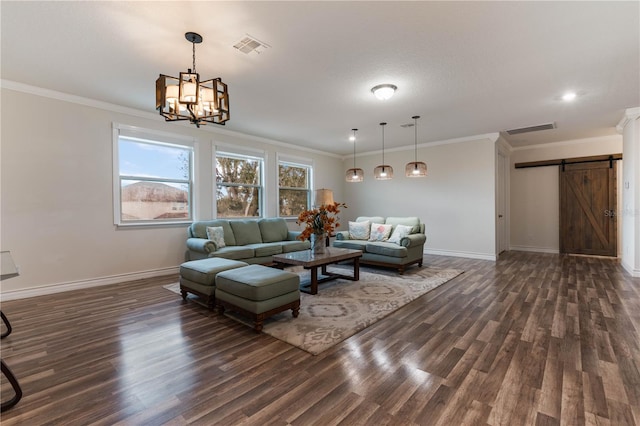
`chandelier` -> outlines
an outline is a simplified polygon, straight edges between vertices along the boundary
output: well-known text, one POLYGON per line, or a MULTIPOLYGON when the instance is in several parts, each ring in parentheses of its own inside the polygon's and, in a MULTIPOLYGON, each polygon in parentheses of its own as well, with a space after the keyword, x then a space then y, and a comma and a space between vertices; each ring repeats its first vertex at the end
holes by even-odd
POLYGON ((156 108, 166 121, 180 121, 187 120, 199 127, 208 123, 223 125, 230 119, 228 87, 218 78, 204 81, 200 81, 199 75, 196 71, 195 46, 203 41, 202 35, 192 32, 187 32, 184 37, 192 44, 193 67, 186 72, 180 72, 179 78, 169 76, 161 74, 156 81, 156 108))

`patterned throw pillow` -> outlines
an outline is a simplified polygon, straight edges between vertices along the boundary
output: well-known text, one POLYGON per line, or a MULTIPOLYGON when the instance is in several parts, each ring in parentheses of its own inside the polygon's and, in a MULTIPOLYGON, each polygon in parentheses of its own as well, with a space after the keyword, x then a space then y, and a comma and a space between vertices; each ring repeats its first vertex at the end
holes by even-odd
POLYGON ((349 221, 349 238, 353 240, 368 240, 370 231, 370 221, 357 222, 353 222, 349 221))
POLYGON ((384 224, 372 223, 371 226, 369 241, 384 241, 388 240, 392 230, 392 224, 384 224))
POLYGON ((215 245, 216 249, 225 248, 224 232, 223 227, 207 227, 206 230, 208 239, 212 241, 215 245))
POLYGON ((413 227, 412 226, 400 225, 396 225, 391 236, 388 241, 388 242, 393 243, 400 245, 400 241, 404 238, 408 236, 410 234, 413 227))

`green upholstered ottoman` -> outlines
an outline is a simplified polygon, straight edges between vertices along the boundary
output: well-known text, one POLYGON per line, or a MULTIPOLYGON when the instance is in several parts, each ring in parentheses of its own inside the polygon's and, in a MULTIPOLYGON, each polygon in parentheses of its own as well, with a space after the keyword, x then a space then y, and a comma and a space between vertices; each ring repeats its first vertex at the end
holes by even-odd
POLYGON ((180 265, 180 289, 183 300, 186 300, 188 292, 199 296, 204 299, 209 308, 213 309, 215 305, 215 279, 217 274, 223 271, 247 266, 248 264, 244 262, 220 258, 208 258, 199 260, 189 261, 180 265))
POLYGON ((299 276, 293 273, 260 265, 251 265, 240 268, 220 272, 216 277, 215 302, 221 314, 227 309, 238 312, 253 319, 254 323, 254 329, 259 333, 262 329, 264 319, 281 312, 291 309, 293 317, 298 317, 300 305, 299 276))

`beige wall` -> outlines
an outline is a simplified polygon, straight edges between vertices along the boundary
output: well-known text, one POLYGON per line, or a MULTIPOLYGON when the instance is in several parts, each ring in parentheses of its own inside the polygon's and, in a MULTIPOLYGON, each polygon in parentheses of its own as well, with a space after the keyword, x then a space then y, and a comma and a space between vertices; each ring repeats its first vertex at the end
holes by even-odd
POLYGON ((194 137, 199 160, 196 164, 197 219, 210 219, 213 215, 213 145, 219 143, 265 151, 270 173, 266 177, 266 193, 270 195, 266 209, 268 217, 276 214, 276 159, 279 154, 311 159, 317 172, 314 187, 334 188, 336 199, 343 199, 342 159, 336 156, 303 150, 282 143, 234 134, 211 125, 198 129, 189 124, 166 123, 156 114, 116 112, 108 108, 94 107, 2 88, 2 95, 0 241, 2 250, 10 250, 21 275, 1 282, 2 299, 20 297, 92 285, 106 284, 174 272, 184 259, 186 226, 116 227, 113 220, 112 145, 112 124, 116 123, 194 137))
MULTIPOLYGON (((622 138, 618 134, 614 136, 556 143, 525 148, 515 148, 511 155, 510 196, 510 246, 512 250, 523 250, 559 253, 559 173, 558 166, 553 166, 518 169, 513 168, 515 163, 621 153, 622 149, 622 138)), ((622 166, 618 162, 618 173, 621 177, 622 166)), ((619 185, 618 198, 620 203, 621 194, 619 185)))
MULTIPOLYGON (((417 216, 426 224, 427 241, 424 250, 428 253, 491 259, 495 259, 495 145, 497 134, 493 137, 484 137, 422 146, 418 151, 418 160, 426 162, 428 167, 428 176, 424 178, 405 178, 404 173, 405 164, 414 159, 413 149, 409 150, 385 152, 385 162, 393 167, 395 176, 393 180, 380 181, 373 179, 373 170, 381 161, 381 154, 356 155, 356 166, 365 170, 365 181, 360 183, 345 183, 345 200, 350 205, 344 216, 352 220, 359 216, 417 216)), ((342 176, 348 168, 353 167, 353 157, 344 160, 342 176)))

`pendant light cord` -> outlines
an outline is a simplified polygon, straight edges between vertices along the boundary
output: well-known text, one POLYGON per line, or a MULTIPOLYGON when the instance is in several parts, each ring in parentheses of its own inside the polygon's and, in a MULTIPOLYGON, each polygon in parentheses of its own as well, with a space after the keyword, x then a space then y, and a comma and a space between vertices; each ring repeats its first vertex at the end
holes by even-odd
POLYGON ((421 117, 418 116, 411 117, 414 119, 414 162, 417 163, 417 119, 421 117))

